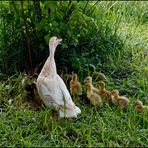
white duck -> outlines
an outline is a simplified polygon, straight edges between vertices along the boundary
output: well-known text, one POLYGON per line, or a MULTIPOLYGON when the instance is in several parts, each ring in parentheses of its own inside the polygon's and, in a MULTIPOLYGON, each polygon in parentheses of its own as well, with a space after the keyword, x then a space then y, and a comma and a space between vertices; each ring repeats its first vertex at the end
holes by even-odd
POLYGON ((37 82, 37 86, 38 92, 45 105, 52 107, 54 107, 55 110, 59 111, 59 115, 61 118, 66 117, 77 117, 77 115, 81 113, 81 110, 75 105, 65 84, 61 77, 57 74, 56 65, 54 57, 54 55, 57 45, 63 40, 56 37, 52 37, 49 42, 49 47, 50 55, 46 61, 38 77, 37 82))

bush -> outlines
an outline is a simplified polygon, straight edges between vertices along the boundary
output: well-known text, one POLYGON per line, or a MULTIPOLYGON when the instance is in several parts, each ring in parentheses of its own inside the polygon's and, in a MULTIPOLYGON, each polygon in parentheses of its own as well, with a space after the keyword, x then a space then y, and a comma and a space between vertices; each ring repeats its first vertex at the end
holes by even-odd
POLYGON ((124 52, 124 42, 122 41, 117 33, 119 27, 122 19, 126 19, 129 14, 133 16, 133 20, 137 17, 136 21, 141 21, 143 24, 146 17, 145 7, 138 6, 139 2, 130 2, 135 4, 135 8, 134 13, 131 9, 128 2, 128 4, 121 2, 94 2, 88 1, 84 2, 78 1, 70 1, 60 2, 56 1, 26 2, 13 1, 11 2, 1 2, 1 19, 2 17, 1 26, 1 39, 0 46, 2 50, 0 52, 1 59, 0 60, 0 64, 2 68, 3 73, 11 75, 17 71, 27 71, 31 74, 34 69, 38 68, 41 63, 44 63, 49 54, 48 48, 48 44, 50 37, 55 36, 63 38, 62 46, 59 46, 56 52, 56 56, 55 56, 58 69, 62 66, 67 66, 71 70, 79 71, 81 69, 90 64, 97 66, 102 65, 99 67, 104 71, 112 71, 114 67, 119 67, 117 60, 112 59, 117 59, 120 55, 120 61, 125 60, 125 65, 127 60, 131 54, 131 50, 124 52), (139 15, 143 12, 143 16, 139 19, 139 15), (139 13, 137 8, 141 8, 139 13), (112 67, 107 65, 112 65, 112 67))

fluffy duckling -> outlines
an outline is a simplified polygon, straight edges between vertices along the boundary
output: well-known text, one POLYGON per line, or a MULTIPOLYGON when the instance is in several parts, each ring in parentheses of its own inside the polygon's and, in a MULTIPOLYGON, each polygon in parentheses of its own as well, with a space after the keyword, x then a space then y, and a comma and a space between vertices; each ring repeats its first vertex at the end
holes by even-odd
POLYGON ((98 94, 93 91, 93 85, 90 83, 86 83, 85 86, 86 84, 87 92, 87 97, 90 101, 92 105, 97 106, 95 105, 102 106, 103 104, 102 99, 101 98, 98 94))
POLYGON ((111 92, 112 98, 112 102, 117 105, 122 109, 127 109, 129 103, 129 99, 124 96, 119 96, 119 91, 118 90, 114 90, 111 92))
POLYGON ((29 76, 26 74, 24 74, 24 77, 22 81, 22 86, 24 90, 24 92, 27 94, 25 95, 29 95, 33 94, 33 90, 34 88, 31 84, 29 76))
POLYGON ((36 82, 37 82, 38 74, 35 73, 32 77, 33 78, 32 87, 34 88, 33 93, 34 99, 37 103, 40 107, 41 106, 44 104, 38 93, 36 82))
POLYGON ((70 85, 69 83, 70 87, 70 91, 71 95, 82 95, 82 88, 81 84, 78 80, 77 75, 76 73, 72 72, 72 79, 70 81, 70 85))
POLYGON ((104 81, 108 82, 108 80, 106 76, 104 76, 106 75, 100 72, 97 72, 96 68, 93 64, 89 64, 89 70, 93 72, 92 75, 94 78, 95 76, 95 80, 100 81, 104 81))
POLYGON ((148 110, 148 106, 144 106, 142 102, 141 101, 137 101, 135 104, 135 109, 139 112, 143 112, 144 110, 148 110))
POLYGON ((111 96, 111 92, 106 90, 105 86, 106 86, 104 82, 103 81, 99 81, 98 83, 99 87, 99 89, 98 93, 101 97, 103 100, 103 102, 110 104, 112 101, 111 96))
POLYGON ((108 80, 106 76, 104 76, 106 75, 100 72, 96 72, 96 71, 92 74, 95 75, 96 75, 96 80, 101 80, 107 82, 108 82, 108 80))
POLYGON ((93 86, 92 81, 92 77, 88 76, 87 76, 84 81, 85 84, 88 85, 86 84, 91 84, 91 89, 94 93, 98 93, 99 90, 93 86))
POLYGON ((68 73, 68 71, 67 67, 63 67, 63 68, 58 70, 58 73, 60 76, 64 81, 67 87, 69 88, 69 83, 72 77, 72 75, 68 73))
POLYGON ((26 74, 24 74, 24 77, 22 81, 22 85, 26 96, 27 102, 37 108, 41 107, 43 104, 43 102, 40 97, 37 90, 36 81, 38 75, 36 74, 33 75, 33 82, 31 82, 30 77, 26 74))

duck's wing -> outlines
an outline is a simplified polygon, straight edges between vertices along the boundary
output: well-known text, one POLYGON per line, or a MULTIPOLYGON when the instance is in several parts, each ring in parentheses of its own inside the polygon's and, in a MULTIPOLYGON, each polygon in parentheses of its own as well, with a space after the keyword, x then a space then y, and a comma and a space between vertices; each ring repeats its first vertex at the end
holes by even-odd
POLYGON ((71 97, 69 92, 63 80, 62 79, 59 75, 57 75, 57 79, 60 93, 61 93, 63 98, 64 98, 67 103, 71 103, 71 105, 75 105, 74 104, 71 97))
POLYGON ((71 98, 71 97, 66 87, 64 82, 63 81, 60 76, 56 75, 54 78, 50 79, 43 77, 38 79, 37 83, 38 89, 38 91, 45 104, 48 106, 52 106, 60 110, 60 117, 77 117, 77 114, 81 113, 81 110, 76 106, 75 105, 71 98), (66 115, 65 113, 66 110, 66 115))
POLYGON ((38 91, 45 104, 48 106, 49 105, 58 106, 62 106, 64 105, 62 94, 61 95, 60 90, 58 86, 58 81, 57 83, 55 78, 49 79, 51 78, 40 77, 37 81, 37 83, 38 91))
MULTIPOLYGON (((76 106, 72 100, 72 99, 68 90, 65 84, 61 78, 61 77, 57 75, 58 83, 59 81, 59 86, 61 94, 63 94, 63 97, 62 95, 64 102, 64 106, 66 102, 66 110, 67 108, 66 116, 63 110, 63 107, 62 110, 60 112, 60 116, 62 117, 66 117, 64 116, 69 117, 77 117, 77 115, 81 113, 81 110, 76 106)), ((65 110, 65 105, 64 108, 65 110)))

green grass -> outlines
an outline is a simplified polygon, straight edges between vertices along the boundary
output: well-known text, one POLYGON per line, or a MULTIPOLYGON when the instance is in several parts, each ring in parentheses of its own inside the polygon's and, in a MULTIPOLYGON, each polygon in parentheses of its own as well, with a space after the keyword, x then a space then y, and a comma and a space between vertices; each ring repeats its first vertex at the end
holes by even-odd
MULTIPOLYGON (((148 37, 147 33, 148 31, 147 24, 142 24, 138 21, 145 19, 137 16, 142 13, 148 3, 146 2, 141 5, 137 2, 124 3, 122 2, 116 2, 114 5, 114 11, 110 8, 106 11, 111 13, 108 17, 108 21, 110 24, 113 22, 112 28, 116 27, 117 33, 124 42, 125 54, 125 60, 123 54, 121 57, 120 50, 117 57, 109 57, 111 62, 108 64, 111 70, 106 73, 110 81, 107 87, 109 90, 118 89, 122 95, 126 95, 130 100, 130 104, 127 111, 121 111, 115 106, 104 105, 102 108, 94 107, 84 101, 87 97, 81 98, 80 108, 83 113, 76 119, 54 120, 50 120, 51 112, 49 108, 43 108, 37 111, 30 107, 26 107, 24 98, 22 93, 21 82, 22 77, 21 74, 17 74, 0 83, 0 106, 4 110, 0 115, 0 147, 9 146, 14 147, 25 146, 23 147, 47 146, 68 147, 66 146, 83 147, 123 147, 148 147, 148 112, 139 113, 134 109, 133 104, 137 99, 141 100, 148 105, 148 69, 147 65, 148 61, 148 54, 146 54, 148 47, 148 37), (117 16, 119 10, 127 11, 126 12, 121 20, 121 14, 117 16), (9 99, 13 99, 12 105, 7 104, 9 99), (131 57, 127 58, 126 52, 131 52, 131 57), (135 7, 131 7, 130 3, 135 3, 135 7), (128 15, 132 12, 132 16, 128 15)), ((87 75, 80 76, 81 83, 87 75)), ((101 2, 107 5, 112 2, 110 2, 101 2)), ((3 74, 0 74, 0 77, 3 78, 3 74)))
MULTIPOLYGON (((39 146, 54 146, 61 147, 73 146, 80 147, 84 146, 91 147, 97 146, 98 147, 104 147, 108 146, 110 147, 141 146, 147 146, 148 142, 148 117, 147 119, 148 112, 140 113, 134 110, 133 104, 137 98, 141 100, 141 96, 146 96, 147 94, 143 90, 143 88, 138 88, 139 92, 135 90, 135 94, 130 96, 125 90, 124 94, 127 94, 130 99, 130 103, 129 107, 127 111, 120 111, 118 107, 105 105, 101 108, 92 106, 85 101, 86 97, 81 98, 80 107, 83 113, 76 119, 54 120, 50 119, 51 113, 50 108, 43 108, 40 110, 36 111, 32 108, 23 106, 25 102, 23 99, 23 95, 21 87, 18 89, 20 83, 22 78, 20 74, 13 76, 7 81, 1 85, 1 91, 4 93, 0 95, 2 96, 4 102, 2 107, 4 110, 0 116, 0 138, 1 136, 0 146, 8 146, 15 147, 22 146, 26 147, 39 146), (10 98, 14 99, 12 105, 7 104, 10 98), (10 84, 10 90, 9 94, 6 85, 10 84), (7 98, 4 97, 7 93, 7 98)), ((113 79, 110 79, 110 83, 107 87, 111 90, 117 88, 124 88, 128 83, 128 79, 120 81, 120 84, 115 84, 113 79)), ((131 78, 131 81, 137 81, 131 78)), ((142 100, 145 102, 147 100, 142 100)), ((129 88, 129 86, 126 87, 129 88)))

